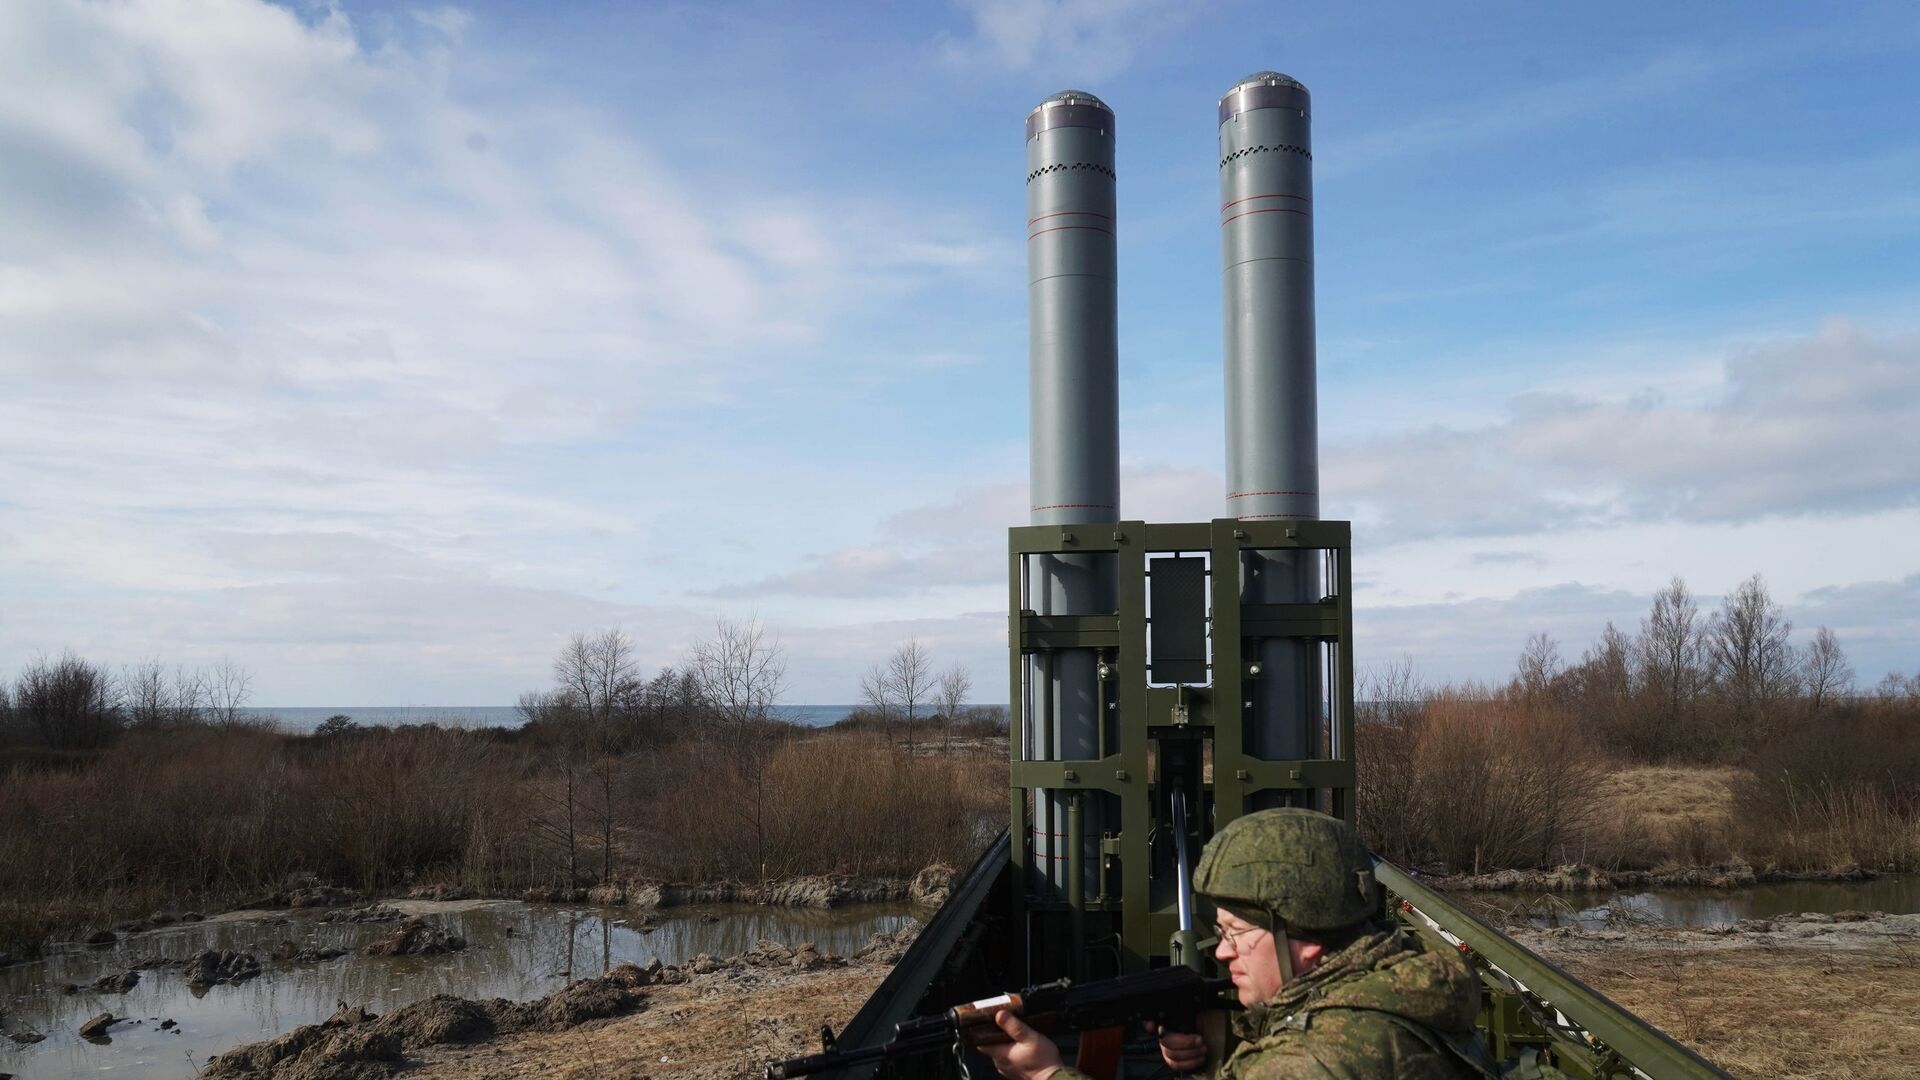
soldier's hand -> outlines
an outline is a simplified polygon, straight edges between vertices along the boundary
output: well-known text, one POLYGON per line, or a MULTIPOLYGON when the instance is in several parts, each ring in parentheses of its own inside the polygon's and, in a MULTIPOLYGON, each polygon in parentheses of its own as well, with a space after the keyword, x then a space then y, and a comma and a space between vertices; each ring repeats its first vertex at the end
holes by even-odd
POLYGON ((1150 1021, 1146 1025, 1149 1034, 1158 1034, 1159 1045, 1163 1060, 1168 1067, 1176 1073, 1193 1073, 1204 1068, 1208 1060, 1208 1050, 1203 1036, 1197 1033, 1164 1031, 1156 1024, 1150 1021))
POLYGON ((980 1052, 989 1057, 1000 1074, 1013 1080, 1046 1080, 1062 1067, 1062 1059, 1055 1043, 1026 1024, 1010 1011, 1002 1010, 995 1015, 995 1022, 1011 1041, 979 1047, 980 1052))

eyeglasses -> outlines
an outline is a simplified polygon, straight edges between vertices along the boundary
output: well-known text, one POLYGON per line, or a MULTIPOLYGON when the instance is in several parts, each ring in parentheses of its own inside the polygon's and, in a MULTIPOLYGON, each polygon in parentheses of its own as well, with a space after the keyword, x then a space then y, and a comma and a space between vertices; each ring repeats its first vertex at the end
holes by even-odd
POLYGON ((1230 930, 1218 923, 1214 923, 1212 929, 1216 937, 1225 942, 1237 953, 1241 952, 1242 948, 1239 944, 1240 938, 1249 933, 1260 932, 1265 928, 1251 926, 1235 930, 1230 930))

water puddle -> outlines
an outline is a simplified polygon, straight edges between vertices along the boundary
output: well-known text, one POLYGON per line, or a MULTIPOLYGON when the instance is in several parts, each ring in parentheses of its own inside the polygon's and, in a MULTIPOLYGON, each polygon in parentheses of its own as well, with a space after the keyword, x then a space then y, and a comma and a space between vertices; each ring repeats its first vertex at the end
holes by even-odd
POLYGON ((1739 889, 1660 889, 1606 893, 1522 894, 1455 894, 1498 921, 1515 922, 1541 927, 1576 925, 1592 929, 1625 924, 1697 928, 1731 925, 1743 919, 1761 919, 1802 912, 1876 911, 1892 914, 1920 913, 1920 875, 1891 875, 1864 882, 1794 882, 1763 884, 1739 889))
POLYGON ((730 905, 674 908, 656 914, 654 929, 638 929, 639 911, 489 902, 405 902, 392 905, 426 916, 470 942, 466 950, 436 957, 359 957, 357 949, 392 931, 393 923, 326 924, 318 911, 229 916, 124 937, 110 948, 63 947, 40 961, 0 969, 0 1026, 8 1034, 31 1030, 46 1037, 31 1046, 0 1039, 0 1069, 28 1080, 56 1080, 108 1074, 168 1080, 190 1079, 211 1055, 330 1016, 339 1003, 364 1004, 378 1013, 440 992, 473 998, 532 999, 623 962, 679 964, 702 952, 722 957, 743 951, 763 939, 794 945, 810 940, 824 952, 849 954, 875 933, 898 930, 913 920, 904 905, 862 905, 822 911, 730 905), (138 984, 126 993, 61 993, 64 983, 84 985, 156 958, 180 960, 206 949, 251 951, 262 961, 262 975, 237 985, 190 987, 180 972, 163 968, 142 970, 138 984), (276 962, 269 955, 281 941, 350 950, 339 959, 308 964, 276 962), (130 1019, 111 1027, 103 1040, 89 1041, 76 1034, 81 1024, 102 1011, 130 1019))

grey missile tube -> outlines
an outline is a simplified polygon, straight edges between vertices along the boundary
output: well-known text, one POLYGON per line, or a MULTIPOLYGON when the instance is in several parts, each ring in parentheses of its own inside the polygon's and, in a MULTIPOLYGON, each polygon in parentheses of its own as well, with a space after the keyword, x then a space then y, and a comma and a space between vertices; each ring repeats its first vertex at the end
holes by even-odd
MULTIPOLYGON (((1319 513, 1310 115, 1309 91, 1296 80, 1275 72, 1261 72, 1240 81, 1220 100, 1218 112, 1226 358, 1227 516, 1244 520, 1317 520, 1319 513)), ((1252 682, 1253 713, 1247 750, 1265 760, 1318 756, 1319 673, 1313 648, 1306 642, 1268 638, 1259 645, 1262 675, 1252 682)), ((1242 567, 1242 599, 1253 604, 1315 601, 1322 593, 1319 559, 1289 554, 1248 553, 1242 567)))
MULTIPOLYGON (((1030 481, 1032 525, 1063 525, 1117 522, 1119 515, 1114 135, 1113 112, 1090 93, 1067 91, 1050 96, 1027 115, 1026 127, 1030 356, 1030 481)), ((1027 713, 1035 741, 1026 751, 1034 759, 1083 760, 1097 756, 1099 731, 1097 655, 1091 650, 1060 650, 1029 660, 1027 713)), ((1114 569, 1111 556, 1036 556, 1028 570, 1033 608, 1041 614, 1092 614, 1116 609, 1114 569)), ((1047 791, 1035 808, 1034 859, 1050 889, 1065 889, 1066 800, 1063 794, 1047 791)), ((1095 857, 1106 814, 1101 800, 1093 799, 1086 812, 1085 835, 1095 857)))

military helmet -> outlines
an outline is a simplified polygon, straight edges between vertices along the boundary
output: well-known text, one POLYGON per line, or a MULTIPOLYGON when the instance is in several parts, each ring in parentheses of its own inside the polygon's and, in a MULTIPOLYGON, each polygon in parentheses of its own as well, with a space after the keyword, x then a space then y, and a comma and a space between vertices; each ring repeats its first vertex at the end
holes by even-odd
POLYGON ((1379 915, 1380 896, 1370 857, 1350 824, 1316 811, 1298 808, 1261 810, 1232 820, 1208 842, 1194 872, 1193 889, 1223 904, 1270 914, 1275 928, 1312 934, 1338 931, 1379 915))

